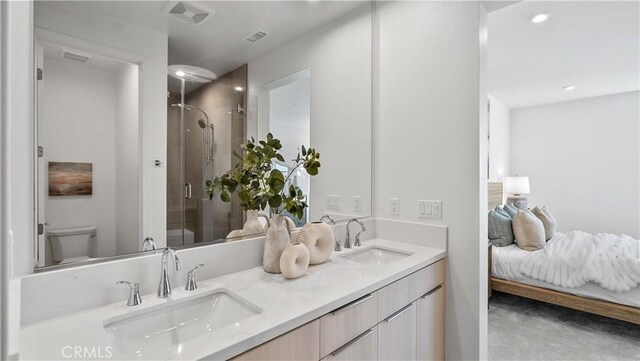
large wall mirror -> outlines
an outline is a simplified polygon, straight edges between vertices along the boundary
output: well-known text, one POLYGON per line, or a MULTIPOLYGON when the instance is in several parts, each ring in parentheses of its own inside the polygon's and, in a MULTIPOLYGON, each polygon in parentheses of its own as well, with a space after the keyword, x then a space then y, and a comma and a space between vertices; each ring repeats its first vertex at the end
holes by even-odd
POLYGON ((247 228, 247 220, 263 226, 270 213, 269 207, 259 212, 245 211, 235 193, 226 202, 217 194, 210 198, 205 185, 236 166, 242 145, 250 138, 265 139, 269 133, 281 140, 283 161, 274 161, 273 166, 303 191, 308 207, 300 217, 289 214, 297 227, 328 214, 337 222, 371 215, 371 84, 372 6, 370 2, 257 1, 139 1, 35 1, 36 105, 35 143, 38 147, 35 166, 37 272, 131 256, 162 247, 185 247, 234 241, 264 231, 262 226, 247 228), (315 177, 291 165, 302 146, 315 148, 321 155, 321 168, 315 177))

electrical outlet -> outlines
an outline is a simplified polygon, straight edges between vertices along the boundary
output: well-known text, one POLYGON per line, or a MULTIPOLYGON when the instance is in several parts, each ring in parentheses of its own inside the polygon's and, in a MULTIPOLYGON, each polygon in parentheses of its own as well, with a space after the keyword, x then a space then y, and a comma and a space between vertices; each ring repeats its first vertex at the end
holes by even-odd
POLYGON ((360 196, 354 196, 353 199, 354 203, 353 208, 354 212, 359 213, 363 212, 362 211, 362 200, 360 196))
POLYGON ((397 198, 390 198, 390 209, 389 211, 390 215, 394 216, 398 216, 399 214, 399 199, 397 198))
POLYGON ((437 219, 442 219, 442 201, 438 200, 434 201, 430 200, 417 200, 418 208, 418 218, 437 219))

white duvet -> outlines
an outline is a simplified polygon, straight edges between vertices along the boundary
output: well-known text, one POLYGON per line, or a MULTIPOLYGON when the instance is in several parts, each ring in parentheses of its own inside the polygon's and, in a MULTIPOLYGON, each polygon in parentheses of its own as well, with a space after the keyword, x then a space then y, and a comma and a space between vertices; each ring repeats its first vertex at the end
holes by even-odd
POLYGON ((618 292, 625 292, 637 287, 640 282, 640 241, 625 235, 617 235, 601 233, 594 235, 580 231, 573 231, 565 233, 557 233, 545 246, 542 250, 532 252, 530 256, 523 259, 519 266, 519 272, 528 277, 566 288, 577 288, 588 282, 593 282, 608 290, 618 292))

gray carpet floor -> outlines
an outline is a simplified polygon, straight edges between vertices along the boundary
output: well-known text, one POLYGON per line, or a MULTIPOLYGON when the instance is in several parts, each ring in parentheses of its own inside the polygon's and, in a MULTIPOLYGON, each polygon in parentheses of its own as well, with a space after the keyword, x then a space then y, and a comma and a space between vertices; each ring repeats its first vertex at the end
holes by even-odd
POLYGON ((488 323, 488 360, 640 360, 640 326, 603 317, 498 292, 494 292, 489 302, 488 323))

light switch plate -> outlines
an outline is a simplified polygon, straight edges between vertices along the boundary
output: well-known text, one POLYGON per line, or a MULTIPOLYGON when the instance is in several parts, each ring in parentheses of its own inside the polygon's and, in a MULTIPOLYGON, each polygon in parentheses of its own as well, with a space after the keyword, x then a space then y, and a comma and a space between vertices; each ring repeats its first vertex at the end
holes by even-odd
POLYGON ((442 201, 438 200, 418 200, 417 203, 418 206, 417 213, 418 218, 435 219, 442 219, 442 201))
POLYGON ((399 199, 397 198, 390 198, 390 207, 389 211, 390 215, 394 216, 398 216, 399 214, 399 199))
POLYGON ((336 211, 337 210, 341 210, 341 196, 337 195, 327 195, 326 198, 326 209, 328 210, 332 210, 336 211))

